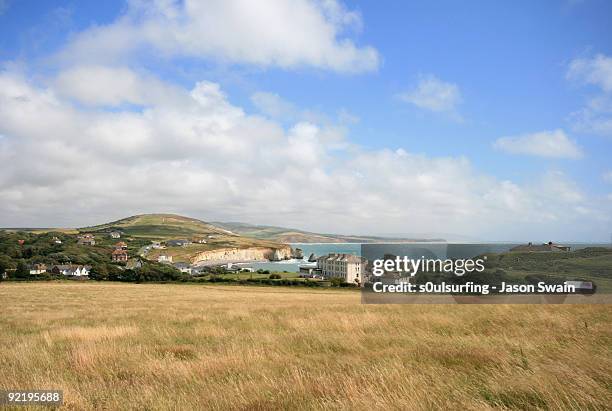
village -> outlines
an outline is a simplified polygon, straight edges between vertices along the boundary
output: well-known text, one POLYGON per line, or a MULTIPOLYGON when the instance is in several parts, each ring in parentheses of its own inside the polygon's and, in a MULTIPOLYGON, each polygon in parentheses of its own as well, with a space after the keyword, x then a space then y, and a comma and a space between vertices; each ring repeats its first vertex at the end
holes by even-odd
MULTIPOLYGON (((76 244, 82 248, 94 247, 101 242, 111 249, 108 263, 112 264, 120 270, 140 270, 144 264, 153 262, 173 269, 192 278, 201 278, 213 275, 216 279, 220 275, 227 279, 234 275, 238 278, 244 278, 245 274, 252 274, 246 278, 252 279, 254 274, 258 274, 260 279, 264 275, 270 279, 291 278, 316 282, 342 284, 346 286, 362 287, 373 279, 368 260, 356 255, 344 253, 329 253, 319 256, 311 254, 306 260, 300 248, 292 249, 291 256, 302 262, 297 273, 282 272, 282 276, 272 270, 256 270, 248 265, 249 261, 219 259, 196 263, 184 260, 174 261, 177 249, 188 247, 193 244, 204 244, 213 239, 214 235, 162 240, 151 240, 149 244, 130 249, 131 238, 124 239, 121 231, 114 230, 109 232, 92 234, 88 233, 79 234, 76 239, 76 244), (147 258, 152 249, 156 251, 154 259, 147 258)), ((67 261, 60 264, 50 264, 43 262, 34 262, 27 265, 26 270, 29 275, 35 277, 47 274, 77 280, 88 280, 92 271, 92 265, 74 263, 67 261)), ((508 251, 516 253, 548 253, 569 252, 571 247, 549 242, 537 245, 530 243, 515 246, 508 251)), ((388 273, 383 277, 374 280, 391 284, 395 284, 404 280, 399 273, 388 273)), ((62 240, 54 235, 50 241, 55 245, 62 245, 62 240)), ((17 268, 12 268, 3 273, 5 278, 17 268)), ((19 239, 18 244, 23 245, 23 240, 19 239)))

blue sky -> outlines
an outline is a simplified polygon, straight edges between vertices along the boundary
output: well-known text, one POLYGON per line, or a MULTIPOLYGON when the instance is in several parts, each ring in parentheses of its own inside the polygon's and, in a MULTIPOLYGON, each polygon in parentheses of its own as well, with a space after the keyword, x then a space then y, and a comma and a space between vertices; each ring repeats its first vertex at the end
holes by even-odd
MULTIPOLYGON (((141 80, 189 91, 201 80, 218 85, 226 101, 249 116, 265 118, 290 140, 293 127, 307 123, 340 135, 332 145, 323 135, 321 148, 331 160, 317 165, 330 178, 361 172, 346 164, 360 154, 372 159, 384 151, 409 153, 403 184, 439 168, 437 189, 420 199, 430 210, 440 196, 456 196, 439 188, 457 178, 466 178, 466 187, 482 179, 488 188, 466 194, 465 203, 488 201, 499 194, 485 213, 517 214, 513 226, 470 227, 469 222, 486 211, 466 209, 444 224, 402 225, 410 214, 379 212, 372 201, 367 212, 356 208, 351 219, 327 226, 319 221, 335 206, 318 210, 321 200, 313 198, 302 207, 286 199, 280 219, 276 211, 249 213, 249 199, 229 196, 242 206, 223 212, 216 207, 229 199, 198 206, 195 199, 184 198, 184 208, 161 201, 157 206, 207 219, 234 219, 328 231, 359 232, 465 232, 478 238, 499 239, 557 236, 563 239, 606 240, 612 230, 610 219, 612 193, 612 105, 612 3, 601 0, 522 2, 348 2, 303 0, 299 2, 312 17, 291 16, 280 0, 250 14, 240 12, 238 17, 266 27, 272 37, 226 32, 208 31, 197 23, 210 13, 231 20, 233 14, 212 0, 191 9, 189 2, 160 1, 143 5, 138 2, 111 1, 103 2, 0 0, 0 61, 8 72, 40 91, 47 89, 68 105, 83 112, 141 114, 157 104, 139 97, 113 96, 103 101, 84 100, 82 87, 76 90, 75 68, 91 66, 130 70, 141 80), (182 14, 177 27, 164 33, 159 15, 169 11, 182 14), (547 223, 538 228, 537 210, 559 200, 547 223), (446 172, 445 160, 457 165, 467 160, 470 176, 459 170, 446 172), (564 185, 542 195, 551 182, 533 183, 540 178, 564 185), (112 44, 123 35, 134 40, 134 45, 112 44), (289 41, 271 45, 265 42, 286 35, 289 41), (193 28, 181 29, 181 18, 192 21, 193 28), (410 174, 410 160, 419 163, 415 176, 410 174), (386 215, 384 224, 376 224, 377 213, 386 215), (326 38, 318 34, 332 27, 334 32, 326 38), (518 206, 512 195, 527 198, 518 206), (166 38, 179 38, 172 45, 166 38), (507 200, 507 210, 498 204, 507 200)), ((40 224, 43 218, 69 224, 50 207, 5 214, 23 224, 40 224)), ((89 218, 82 205, 75 206, 75 219, 122 217, 103 209, 109 198, 95 200, 96 215, 89 218)), ((16 143, 19 129, 0 129, 6 144, 16 143)), ((129 203, 125 212, 153 211, 155 200, 145 206, 129 203)), ((206 168, 194 169, 195 159, 184 157, 192 174, 201 178, 206 168)), ((376 169, 366 176, 375 181, 389 176, 376 169)), ((392 201, 393 193, 376 193, 377 201, 392 201)), ((220 177, 231 182, 239 176, 221 172, 220 177)), ((265 172, 257 181, 269 188, 265 172)), ((347 192, 357 186, 347 182, 347 192)), ((286 196, 301 196, 301 190, 286 196)), ((314 189, 307 182, 303 190, 314 189)))

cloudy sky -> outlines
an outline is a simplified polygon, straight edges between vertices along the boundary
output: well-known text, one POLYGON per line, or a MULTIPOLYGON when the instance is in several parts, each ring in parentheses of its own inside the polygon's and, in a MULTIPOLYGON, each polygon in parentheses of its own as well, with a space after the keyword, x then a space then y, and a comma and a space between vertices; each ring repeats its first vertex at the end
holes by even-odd
POLYGON ((157 0, 101 1, 0 0, 0 226, 83 226, 147 212, 174 212, 210 221, 237 221, 295 227, 320 232, 375 234, 444 234, 486 240, 610 241, 612 221, 612 4, 605 0, 518 2, 279 0, 157 0))

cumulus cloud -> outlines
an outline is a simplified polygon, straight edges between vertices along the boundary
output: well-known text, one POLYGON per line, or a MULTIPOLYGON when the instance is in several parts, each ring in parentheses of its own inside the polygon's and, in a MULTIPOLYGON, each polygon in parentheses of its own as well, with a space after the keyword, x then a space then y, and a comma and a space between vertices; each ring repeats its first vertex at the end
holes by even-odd
POLYGON ((580 58, 572 60, 569 65, 567 76, 571 79, 576 79, 585 83, 595 85, 607 92, 612 92, 612 57, 609 57, 602 54, 599 54, 592 58, 580 58))
POLYGON ((412 104, 422 109, 439 112, 455 113, 456 107, 462 100, 461 94, 459 88, 456 84, 445 82, 432 75, 428 75, 422 77, 416 87, 410 91, 399 95, 400 99, 404 101, 412 104))
POLYGON ((584 107, 570 114, 569 119, 575 131, 604 136, 612 136, 612 97, 604 95, 595 97, 589 99, 584 107))
POLYGON ((233 220, 291 226, 325 232, 455 232, 500 239, 523 238, 530 235, 559 238, 570 226, 574 235, 592 238, 609 218, 610 212, 593 203, 567 176, 559 173, 545 174, 523 185, 479 173, 465 157, 429 157, 397 149, 370 150, 351 144, 337 145, 344 137, 328 126, 301 120, 288 127, 268 118, 251 114, 231 103, 219 84, 201 80, 188 91, 133 71, 128 94, 103 97, 104 104, 132 101, 143 105, 138 109, 119 106, 112 110, 89 109, 74 97, 90 94, 66 93, 59 80, 41 85, 18 73, 0 72, 0 164, 4 164, 0 179, 0 226, 88 225, 143 212, 176 212, 211 220, 233 220), (133 92, 144 89, 153 81, 176 91, 178 98, 163 100, 133 92))
POLYGON ((265 67, 272 66, 290 68, 306 66, 345 72, 360 72, 376 70, 379 64, 379 55, 372 46, 359 46, 348 36, 347 29, 359 30, 361 18, 357 12, 349 10, 337 0, 270 0, 263 2, 255 2, 247 0, 186 0, 181 2, 170 0, 158 0, 151 2, 132 0, 127 13, 111 24, 93 27, 77 35, 61 54, 61 58, 68 61, 95 63, 121 60, 148 48, 154 49, 158 55, 209 58, 235 63, 247 63, 265 67))
POLYGON ((177 100, 181 98, 179 90, 174 87, 164 84, 153 77, 140 75, 125 67, 111 67, 99 65, 73 66, 60 73, 55 82, 54 88, 59 94, 76 100, 87 105, 117 106, 123 104, 143 105, 168 99, 177 100))
POLYGON ((558 130, 545 131, 508 137, 503 137, 496 140, 493 145, 497 149, 512 154, 518 154, 544 157, 577 159, 583 156, 581 148, 567 136, 563 130, 557 129, 558 130))
POLYGON ((588 99, 586 105, 580 109, 572 113, 569 118, 572 125, 576 131, 605 136, 612 136, 612 57, 599 54, 592 58, 582 58, 573 60, 570 62, 567 74, 568 79, 578 81, 584 84, 590 84, 596 86, 599 90, 599 94, 588 99))
POLYGON ((284 99, 275 93, 265 92, 262 91, 254 93, 251 97, 251 101, 260 112, 272 118, 293 120, 299 116, 299 109, 292 103, 284 99))

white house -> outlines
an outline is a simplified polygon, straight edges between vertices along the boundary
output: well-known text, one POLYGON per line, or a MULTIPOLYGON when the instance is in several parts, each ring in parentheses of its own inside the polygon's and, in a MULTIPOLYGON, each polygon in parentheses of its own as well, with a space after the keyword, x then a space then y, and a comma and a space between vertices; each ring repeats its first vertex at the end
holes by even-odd
POLYGON ((361 257, 349 254, 336 253, 333 253, 317 258, 317 267, 325 278, 342 278, 346 283, 357 284, 363 284, 365 277, 365 267, 367 262, 368 261, 361 257))
POLYGON ((90 266, 78 265, 74 265, 70 264, 68 265, 55 265, 50 271, 56 274, 61 274, 66 276, 79 277, 88 276, 90 272, 91 268, 90 266))
POLYGON ((47 270, 47 266, 44 264, 34 264, 30 266, 29 267, 29 274, 32 275, 37 275, 45 273, 47 270))
POLYGON ((161 263, 171 263, 173 259, 174 258, 170 255, 160 255, 159 257, 158 255, 157 261, 161 263))
POLYGON ((178 263, 173 264, 173 266, 183 273, 192 274, 192 268, 189 264, 181 262, 176 262, 178 263))

